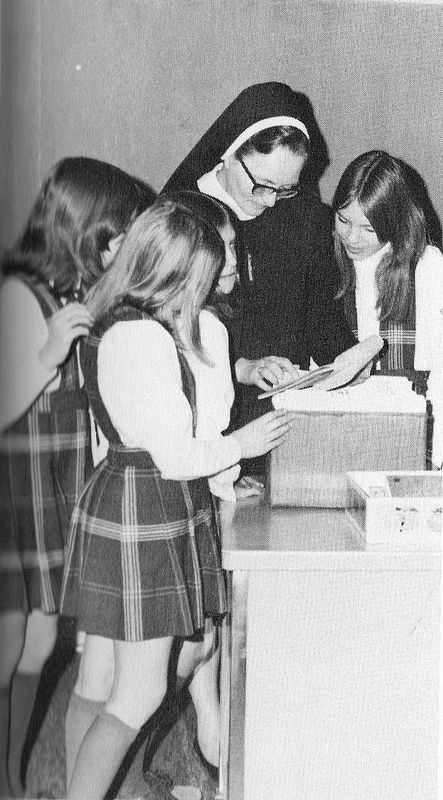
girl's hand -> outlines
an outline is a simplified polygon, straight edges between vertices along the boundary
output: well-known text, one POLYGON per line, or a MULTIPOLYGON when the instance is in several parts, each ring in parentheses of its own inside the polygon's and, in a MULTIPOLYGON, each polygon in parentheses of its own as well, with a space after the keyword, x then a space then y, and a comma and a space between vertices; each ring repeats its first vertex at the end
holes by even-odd
POLYGON ((294 411, 276 410, 267 413, 244 426, 230 435, 236 439, 240 445, 241 449, 241 458, 249 458, 263 455, 283 443, 287 433, 292 426, 292 422, 296 415, 294 411))
POLYGON ((246 498, 252 496, 258 496, 262 494, 264 487, 261 482, 251 476, 244 475, 235 483, 234 487, 237 499, 246 498))
POLYGON ((41 363, 49 370, 56 369, 66 358, 73 342, 76 338, 87 335, 92 324, 92 316, 85 306, 77 302, 73 302, 54 313, 52 317, 47 321, 48 329, 48 338, 39 355, 41 363))
POLYGON ((349 385, 355 386, 364 382, 370 377, 373 363, 371 360, 367 365, 356 374, 355 371, 355 366, 351 364, 334 370, 329 376, 312 387, 314 391, 327 391, 349 385))
POLYGON ((282 382, 297 378, 299 375, 299 365, 293 365, 289 359, 283 357, 269 356, 260 359, 250 360, 243 358, 238 359, 235 366, 237 380, 241 383, 245 384, 254 385, 265 391, 274 386, 282 382))
POLYGON ((337 356, 333 362, 334 372, 323 381, 316 385, 316 390, 327 390, 337 388, 349 384, 356 385, 365 381, 370 376, 373 362, 384 345, 384 340, 380 335, 375 334, 366 338, 337 356))

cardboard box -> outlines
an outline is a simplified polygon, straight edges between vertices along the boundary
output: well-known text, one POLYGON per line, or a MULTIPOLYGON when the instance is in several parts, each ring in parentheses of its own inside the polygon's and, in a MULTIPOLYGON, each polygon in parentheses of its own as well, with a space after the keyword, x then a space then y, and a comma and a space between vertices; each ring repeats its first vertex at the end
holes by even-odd
POLYGON ((407 379, 374 377, 358 387, 332 392, 299 391, 291 390, 275 397, 273 401, 276 407, 291 408, 296 412, 295 422, 284 443, 269 455, 267 476, 267 497, 271 505, 325 507, 345 507, 349 504, 346 472, 368 470, 424 470, 426 465, 426 406, 424 398, 414 394, 407 379))
POLYGON ((385 545, 397 549, 407 548, 440 550, 442 529, 443 473, 434 471, 418 471, 414 472, 402 471, 364 471, 360 472, 349 472, 347 476, 348 488, 348 506, 346 513, 358 534, 370 545, 385 545))

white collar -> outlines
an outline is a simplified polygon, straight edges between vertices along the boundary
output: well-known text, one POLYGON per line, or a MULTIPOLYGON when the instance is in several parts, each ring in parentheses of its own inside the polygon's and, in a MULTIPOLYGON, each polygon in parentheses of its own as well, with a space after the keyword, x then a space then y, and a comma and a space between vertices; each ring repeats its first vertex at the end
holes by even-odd
POLYGON ((217 174, 224 164, 219 163, 209 172, 205 174, 197 181, 197 185, 200 191, 216 199, 220 200, 232 210, 240 220, 245 221, 255 219, 255 217, 245 213, 231 196, 225 190, 221 185, 217 177, 217 174))
POLYGON ((356 276, 357 284, 370 281, 373 277, 376 269, 385 254, 390 250, 391 246, 390 242, 387 242, 383 247, 374 254, 365 259, 359 260, 353 260, 356 276))

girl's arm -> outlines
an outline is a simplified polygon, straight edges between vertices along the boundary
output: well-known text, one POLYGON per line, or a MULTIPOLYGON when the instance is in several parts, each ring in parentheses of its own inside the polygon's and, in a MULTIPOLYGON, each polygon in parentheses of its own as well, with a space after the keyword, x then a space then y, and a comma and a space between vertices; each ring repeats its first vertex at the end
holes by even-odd
MULTIPOLYGON (((37 300, 31 290, 19 280, 11 277, 6 280, 0 292, 0 371, 2 387, 0 425, 2 429, 20 417, 45 389, 50 388, 51 381, 56 377, 58 366, 64 362, 75 339, 87 334, 92 320, 86 307, 78 303, 71 303, 58 310, 46 321, 37 300)), ((52 388, 57 388, 59 380, 52 388)))
POLYGON ((38 397, 57 375, 57 369, 47 367, 40 359, 40 352, 48 339, 48 329, 39 304, 31 290, 21 280, 12 277, 5 279, 0 291, 0 381, 1 385, 0 428, 4 429, 20 417, 38 397))
MULTIPOLYGON (((211 363, 210 365, 202 363, 194 354, 187 354, 188 363, 194 375, 196 387, 197 422, 196 438, 206 440, 221 438, 222 432, 228 428, 235 395, 231 372, 228 335, 225 325, 210 309, 202 309, 199 318, 200 334, 202 346, 211 363)), ((222 499, 235 502, 236 498, 234 483, 239 476, 240 466, 237 464, 209 478, 209 486, 212 494, 222 499)))
POLYGON ((439 249, 429 245, 417 265, 415 277, 416 301, 416 336, 415 359, 414 367, 418 370, 429 371, 427 398, 431 401, 434 419, 433 434, 432 461, 435 466, 441 467, 443 463, 443 256, 439 249))
POLYGON ((415 369, 427 371, 432 370, 443 371, 443 318, 441 311, 443 304, 443 255, 437 247, 428 245, 416 268, 415 279, 416 307, 416 324, 415 369))
POLYGON ((223 437, 201 440, 194 438, 191 408, 182 390, 180 369, 175 346, 171 336, 155 321, 136 321, 115 324, 104 336, 99 348, 98 361, 98 378, 100 391, 110 417, 124 444, 145 449, 149 452, 164 478, 173 480, 188 479, 215 474, 239 461, 241 454, 240 444, 232 437, 223 437))

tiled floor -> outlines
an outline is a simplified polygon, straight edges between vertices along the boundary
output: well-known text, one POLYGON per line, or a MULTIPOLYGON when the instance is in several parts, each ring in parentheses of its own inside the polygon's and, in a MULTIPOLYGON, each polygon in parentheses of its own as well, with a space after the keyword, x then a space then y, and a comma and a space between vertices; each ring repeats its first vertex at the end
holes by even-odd
MULTIPOLYGON (((200 789, 202 800, 214 800, 216 787, 198 761, 193 751, 193 742, 195 730, 195 714, 190 704, 160 746, 153 760, 148 783, 143 779, 142 768, 144 749, 143 745, 136 755, 117 796, 125 800, 132 798, 143 798, 147 800, 175 800, 171 790, 176 785, 192 786, 200 789)), ((75 681, 78 664, 78 655, 65 669, 52 695, 52 699, 30 756, 27 773, 27 798, 43 797, 63 798, 65 794, 64 737, 64 721, 70 694, 75 681)))

